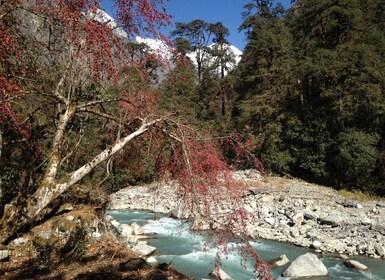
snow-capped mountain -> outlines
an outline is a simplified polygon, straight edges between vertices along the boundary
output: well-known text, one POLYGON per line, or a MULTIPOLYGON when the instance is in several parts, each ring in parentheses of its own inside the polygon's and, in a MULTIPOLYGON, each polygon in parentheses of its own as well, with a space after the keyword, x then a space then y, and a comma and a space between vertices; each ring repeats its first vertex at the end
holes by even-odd
MULTIPOLYGON (((225 70, 225 76, 230 71, 238 64, 242 57, 242 51, 241 51, 236 47, 230 44, 225 44, 224 47, 226 51, 227 56, 233 58, 227 62, 226 61, 225 70)), ((209 66, 214 66, 216 63, 217 67, 218 73, 220 72, 218 59, 210 55, 210 53, 205 53, 203 56, 204 63, 202 64, 209 66)), ((195 65, 197 65, 197 52, 192 52, 187 54, 187 55, 193 63, 195 65)), ((218 46, 216 44, 212 44, 207 47, 212 50, 218 46)))
MULTIPOLYGON (((135 40, 139 43, 143 43, 147 45, 150 51, 162 58, 168 60, 172 58, 172 54, 173 52, 171 47, 165 42, 159 39, 145 38, 139 37, 141 36, 136 36, 135 40)), ((235 67, 240 61, 242 56, 242 52, 236 47, 232 45, 228 45, 224 47, 227 48, 227 54, 232 56, 235 62, 228 62, 226 66, 229 71, 235 67)), ((195 65, 197 65, 197 58, 196 52, 191 52, 186 55, 191 61, 195 65)), ((211 58, 209 53, 206 53, 205 56, 206 63, 212 64, 215 63, 215 59, 212 56, 211 58)), ((216 46, 213 44, 207 47, 212 49, 216 46)))
POLYGON ((160 39, 144 38, 143 38, 139 36, 135 36, 135 41, 139 43, 142 43, 148 46, 150 52, 151 52, 164 59, 171 59, 172 57, 172 48, 167 43, 160 39))
POLYGON ((112 17, 104 11, 100 9, 99 9, 94 13, 88 13, 87 16, 102 24, 106 23, 108 27, 110 27, 113 31, 114 35, 120 38, 124 39, 128 39, 128 34, 122 29, 124 28, 118 27, 118 26, 114 18, 112 17))
MULTIPOLYGON (((170 61, 172 57, 173 50, 171 46, 164 41, 160 39, 155 38, 143 38, 139 36, 136 36, 135 39, 136 42, 145 44, 149 47, 149 51, 155 54, 162 59, 170 61)), ((128 35, 122 28, 117 25, 115 20, 109 15, 104 11, 99 9, 96 13, 90 13, 87 15, 99 22, 103 23, 107 23, 117 37, 129 40, 128 35)), ((236 47, 232 45, 227 46, 227 54, 233 56, 235 62, 228 62, 226 65, 226 73, 234 68, 240 61, 242 56, 242 52, 236 47)), ((192 52, 187 54, 187 55, 194 65, 198 65, 197 64, 196 52, 192 52)), ((207 53, 205 55, 206 63, 211 64, 216 63, 214 58, 207 53)), ((212 49, 216 46, 213 44, 207 47, 212 49)))

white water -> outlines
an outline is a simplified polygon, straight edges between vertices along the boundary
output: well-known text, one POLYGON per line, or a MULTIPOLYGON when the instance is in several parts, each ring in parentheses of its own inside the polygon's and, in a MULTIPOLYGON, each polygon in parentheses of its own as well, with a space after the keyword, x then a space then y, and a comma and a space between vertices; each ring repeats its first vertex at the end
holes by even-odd
MULTIPOLYGON (((121 223, 130 223, 135 222, 144 227, 146 234, 156 233, 153 238, 147 242, 157 248, 155 257, 161 262, 172 263, 177 270, 188 276, 195 277, 196 279, 209 278, 208 274, 215 266, 215 259, 217 252, 216 247, 209 247, 205 246, 206 236, 198 233, 189 231, 189 223, 183 221, 165 217, 158 214, 154 214, 142 211, 111 211, 110 214, 121 223)), ((329 277, 317 278, 326 280, 333 279, 360 280, 368 279, 375 280, 385 280, 385 261, 366 258, 358 258, 356 259, 369 267, 369 272, 361 272, 347 268, 343 265, 342 261, 334 256, 323 258, 319 256, 328 268, 329 272, 329 277)), ((273 259, 284 254, 292 261, 300 255, 313 250, 298 247, 289 244, 265 240, 251 241, 252 245, 263 259, 268 260, 273 259)), ((241 263, 241 255, 235 250, 226 255, 221 256, 223 264, 221 268, 232 277, 237 280, 243 280, 254 279, 254 275, 251 268, 253 263, 251 260, 245 264, 249 269, 242 268, 241 263)), ((280 276, 285 268, 277 268, 272 271, 273 275, 278 279, 287 279, 280 276)), ((237 244, 232 243, 230 247, 237 247, 237 244)))

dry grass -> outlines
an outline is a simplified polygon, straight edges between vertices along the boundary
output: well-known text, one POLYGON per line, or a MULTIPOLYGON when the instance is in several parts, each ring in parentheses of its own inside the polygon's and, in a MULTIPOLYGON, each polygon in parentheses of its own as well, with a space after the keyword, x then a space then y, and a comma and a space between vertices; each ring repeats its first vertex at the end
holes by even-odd
POLYGON ((342 189, 337 192, 341 195, 341 196, 345 198, 358 200, 363 201, 383 201, 384 199, 380 197, 370 193, 365 193, 361 191, 357 190, 354 190, 350 191, 346 189, 342 189))

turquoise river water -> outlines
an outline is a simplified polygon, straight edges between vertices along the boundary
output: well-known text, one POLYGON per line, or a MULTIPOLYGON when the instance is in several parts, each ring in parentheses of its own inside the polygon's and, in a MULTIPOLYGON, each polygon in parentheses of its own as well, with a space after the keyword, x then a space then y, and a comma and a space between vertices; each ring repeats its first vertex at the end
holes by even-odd
MULTIPOLYGON (((110 211, 109 214, 121 223, 131 223, 135 222, 144 228, 147 234, 155 233, 152 238, 147 241, 149 245, 155 246, 157 249, 155 256, 159 262, 171 263, 178 271, 188 276, 198 279, 206 278, 211 279, 208 275, 214 268, 217 249, 214 247, 205 248, 206 238, 204 234, 189 231, 189 223, 185 221, 165 217, 164 215, 151 213, 144 211, 110 211)), ((368 279, 385 280, 385 260, 372 259, 363 257, 355 257, 355 259, 369 267, 368 271, 362 272, 346 268, 340 258, 332 255, 323 257, 319 255, 319 257, 327 267, 329 272, 329 276, 316 279, 322 280, 337 279, 363 280, 368 279)), ((313 250, 299 247, 286 243, 264 240, 255 240, 250 242, 261 257, 265 260, 270 260, 278 257, 284 253, 292 261, 300 255, 313 250)), ((239 280, 244 280, 255 279, 252 269, 246 269, 241 266, 241 255, 235 251, 223 256, 222 257, 222 269, 234 279, 239 280)), ((272 270, 272 275, 278 279, 288 279, 280 276, 285 268, 276 268, 272 270)), ((230 248, 236 246, 236 244, 230 244, 230 248)), ((248 265, 252 268, 252 262, 248 265)))

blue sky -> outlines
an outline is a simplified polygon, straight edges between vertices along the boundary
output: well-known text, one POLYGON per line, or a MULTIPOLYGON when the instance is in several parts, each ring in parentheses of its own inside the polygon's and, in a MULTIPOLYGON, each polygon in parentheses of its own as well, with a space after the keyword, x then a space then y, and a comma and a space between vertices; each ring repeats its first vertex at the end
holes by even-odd
MULTIPOLYGON (((207 22, 214 23, 221 21, 230 31, 229 41, 234 45, 240 49, 243 50, 245 43, 245 35, 238 32, 238 28, 241 24, 243 20, 241 14, 244 11, 243 6, 252 1, 248 0, 172 0, 167 3, 167 12, 173 16, 172 21, 174 22, 188 22, 197 19, 201 19, 207 22)), ((109 0, 105 0, 101 2, 103 7, 108 13, 110 10, 109 0)), ((290 5, 290 0, 282 0, 280 1, 287 9, 290 5)), ((172 26, 163 31, 167 36, 173 30, 172 26)))

